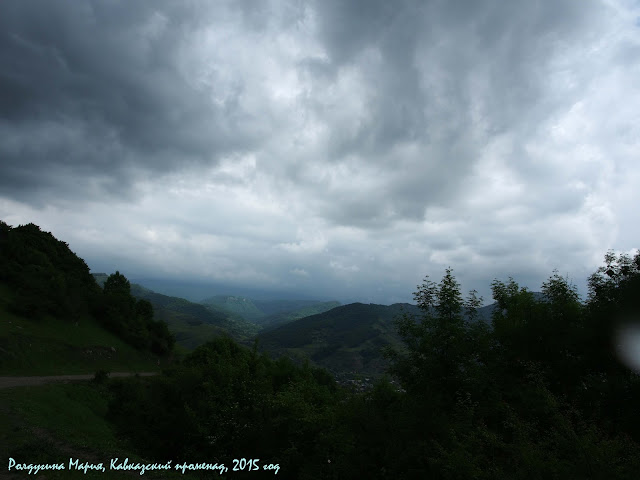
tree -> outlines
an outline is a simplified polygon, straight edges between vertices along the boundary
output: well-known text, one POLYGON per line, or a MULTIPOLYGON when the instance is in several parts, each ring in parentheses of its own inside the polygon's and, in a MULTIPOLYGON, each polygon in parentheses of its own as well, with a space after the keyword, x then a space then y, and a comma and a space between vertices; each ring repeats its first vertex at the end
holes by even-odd
POLYGON ((629 255, 623 254, 618 255, 610 251, 605 256, 605 265, 600 267, 588 279, 589 295, 584 315, 582 367, 584 371, 583 380, 585 387, 582 397, 582 405, 594 418, 606 418, 608 423, 632 434, 636 440, 640 440, 640 424, 635 413, 638 395, 640 395, 640 377, 630 364, 623 363, 618 347, 620 336, 626 327, 637 327, 640 323, 640 251, 632 259, 629 255))
POLYGON ((142 332, 136 316, 136 300, 130 295, 130 284, 125 276, 116 271, 116 273, 109 276, 105 282, 103 290, 103 308, 100 316, 105 326, 124 339, 128 342, 133 344, 137 347, 141 347, 143 342, 139 339, 142 332))
POLYGON ((440 283, 436 293, 437 303, 435 307, 438 315, 442 321, 459 324, 463 319, 461 314, 463 303, 460 289, 460 285, 453 276, 451 268, 450 267, 445 270, 445 274, 440 283))
POLYGON ((413 293, 413 297, 419 308, 423 311, 425 315, 430 314, 435 304, 437 293, 437 287, 434 281, 429 280, 428 274, 424 279, 422 284, 417 286, 417 291, 413 293))
MULTIPOLYGON (((410 315, 405 313, 395 320, 398 331, 406 346, 406 352, 402 354, 389 348, 386 355, 392 362, 391 373, 397 376, 408 393, 418 396, 431 405, 434 410, 447 413, 455 403, 458 392, 469 387, 468 381, 472 371, 478 367, 477 356, 473 350, 473 345, 477 343, 476 334, 482 333, 476 329, 470 329, 462 314, 464 303, 460 290, 460 286, 453 274, 451 268, 447 268, 441 281, 437 285, 426 277, 422 284, 417 287, 414 298, 423 312, 419 323, 410 315)), ((471 309, 476 308, 480 301, 474 292, 466 303, 471 309)))
POLYGON ((114 274, 110 275, 105 282, 103 289, 105 294, 110 295, 115 295, 130 296, 130 283, 125 276, 120 274, 118 270, 114 274))
POLYGON ((145 325, 149 325, 153 321, 154 315, 154 310, 152 304, 147 300, 143 299, 139 299, 136 303, 136 313, 137 317, 141 323, 145 325))
POLYGON ((478 292, 474 289, 475 290, 471 290, 466 301, 465 300, 464 306, 467 316, 470 322, 475 322, 478 314, 478 310, 482 305, 483 298, 478 296, 478 292))
POLYGON ((494 299, 497 305, 492 314, 492 323, 495 336, 507 355, 517 352, 515 356, 520 356, 527 351, 531 342, 540 341, 542 339, 527 337, 526 327, 531 324, 535 315, 536 303, 534 296, 526 287, 520 288, 513 278, 509 277, 507 284, 496 279, 491 284, 494 299))

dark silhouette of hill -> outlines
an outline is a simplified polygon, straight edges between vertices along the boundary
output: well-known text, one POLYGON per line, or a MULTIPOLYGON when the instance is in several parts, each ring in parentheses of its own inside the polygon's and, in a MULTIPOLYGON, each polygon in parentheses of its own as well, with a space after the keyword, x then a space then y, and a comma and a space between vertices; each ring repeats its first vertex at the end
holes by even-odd
MULTIPOLYGON (((263 348, 276 354, 286 354, 296 357, 307 357, 317 364, 330 370, 335 373, 356 372, 373 375, 382 373, 386 365, 381 350, 387 346, 399 346, 400 340, 393 320, 403 313, 420 316, 422 311, 415 305, 406 303, 389 305, 355 303, 337 307, 322 313, 308 316, 283 325, 265 329, 259 336, 263 348)), ((491 320, 491 313, 496 307, 496 303, 477 309, 477 320, 489 324, 491 320)))
POLYGON ((99 287, 85 262, 70 249, 69 245, 33 224, 12 227, 0 220, 0 312, 6 321, 0 334, 0 369, 9 373, 54 373, 55 368, 67 370, 60 373, 74 373, 97 367, 144 365, 146 369, 157 362, 151 360, 154 355, 167 356, 171 354, 174 341, 165 323, 154 319, 152 306, 147 301, 137 301, 131 295, 129 281, 117 272, 104 280, 104 289, 99 287))

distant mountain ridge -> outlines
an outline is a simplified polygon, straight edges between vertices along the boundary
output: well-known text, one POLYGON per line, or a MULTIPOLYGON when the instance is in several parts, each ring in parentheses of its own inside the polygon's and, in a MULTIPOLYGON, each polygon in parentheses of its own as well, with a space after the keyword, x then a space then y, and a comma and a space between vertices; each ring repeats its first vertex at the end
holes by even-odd
MULTIPOLYGON (((262 348, 277 354, 286 354, 293 357, 306 357, 319 365, 335 373, 350 372, 373 375, 382 373, 387 365, 382 353, 382 348, 386 346, 400 347, 402 343, 393 320, 404 312, 419 318, 423 311, 416 305, 405 303, 386 305, 354 303, 334 308, 325 312, 305 317, 277 327, 263 331, 259 335, 262 348)), ((491 312, 496 308, 496 303, 478 309, 477 321, 491 323, 491 312)))
MULTIPOLYGON (((310 300, 257 300, 237 295, 219 295, 206 298, 200 303, 191 302, 183 298, 161 294, 136 283, 131 283, 131 293, 135 298, 148 300, 153 305, 156 318, 166 322, 176 337, 177 343, 188 349, 194 349, 214 336, 227 335, 242 343, 249 344, 259 331, 296 320, 303 317, 323 312, 340 305, 339 302, 321 302, 310 300)), ((101 272, 92 274, 98 284, 103 286, 109 275, 101 272)))
MULTIPOLYGON (((386 346, 402 347, 393 319, 404 312, 420 317, 422 312, 416 305, 407 303, 387 305, 356 303, 341 306, 339 302, 322 302, 310 300, 255 299, 239 295, 216 295, 205 298, 200 304, 176 297, 160 294, 136 284, 132 284, 132 295, 149 300, 155 308, 157 317, 167 322, 180 344, 189 349, 194 348, 213 336, 228 334, 242 343, 249 344, 255 336, 259 336, 261 349, 269 351, 275 356, 284 355, 296 358, 308 358, 313 362, 335 373, 355 372, 367 375, 378 375, 386 369, 386 363, 381 350, 386 346)), ((491 325, 491 314, 498 304, 494 303, 478 309, 476 320, 491 325)), ((106 279, 106 274, 95 274, 97 283, 106 279)), ((533 292, 534 298, 544 301, 544 296, 538 292, 533 292)))
MULTIPOLYGON (((131 293, 135 298, 147 300, 151 303, 154 309, 154 315, 156 319, 165 321, 176 338, 177 343, 188 349, 193 349, 215 336, 224 335, 229 335, 239 341, 247 341, 258 333, 258 327, 239 316, 227 311, 191 302, 182 298, 160 294, 138 284, 131 283, 131 293)), ((107 273, 92 273, 98 285, 102 286, 108 277, 107 273)))
POLYGON ((253 301, 249 298, 243 296, 225 295, 216 295, 204 299, 199 302, 201 304, 213 307, 217 307, 239 315, 246 320, 253 321, 264 316, 264 314, 261 310, 257 308, 253 301))
POLYGON ((234 313, 253 323, 259 325, 260 329, 272 328, 307 316, 324 312, 341 305, 340 302, 334 301, 325 302, 310 300, 285 300, 281 299, 265 300, 253 299, 238 295, 217 295, 205 299, 199 302, 209 307, 217 308, 234 313))
POLYGON ((257 320, 261 326, 265 331, 291 322, 305 317, 318 314, 323 313, 337 307, 341 306, 340 302, 334 301, 329 302, 323 302, 319 303, 310 301, 308 306, 299 308, 300 309, 289 311, 282 311, 257 320))

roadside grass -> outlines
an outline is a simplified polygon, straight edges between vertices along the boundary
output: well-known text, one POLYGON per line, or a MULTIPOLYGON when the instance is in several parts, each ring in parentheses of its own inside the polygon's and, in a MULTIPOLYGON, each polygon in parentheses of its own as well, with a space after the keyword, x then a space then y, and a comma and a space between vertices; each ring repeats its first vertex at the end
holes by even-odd
MULTIPOLYGON (((0 390, 0 457, 6 462, 0 474, 1 478, 25 478, 29 476, 28 471, 8 472, 9 457, 22 464, 64 464, 65 470, 57 471, 51 470, 38 472, 40 477, 50 479, 83 478, 108 479, 140 477, 139 471, 110 471, 111 458, 121 462, 126 458, 132 463, 166 463, 169 459, 144 459, 133 453, 129 442, 118 435, 115 429, 105 418, 108 410, 109 392, 107 387, 90 382, 69 384, 59 384, 31 387, 22 387, 0 390), (82 470, 70 469, 70 459, 78 459, 80 463, 87 462, 96 465, 102 462, 106 471, 82 470)), ((144 478, 193 478, 175 471, 167 472, 144 472, 144 478)))

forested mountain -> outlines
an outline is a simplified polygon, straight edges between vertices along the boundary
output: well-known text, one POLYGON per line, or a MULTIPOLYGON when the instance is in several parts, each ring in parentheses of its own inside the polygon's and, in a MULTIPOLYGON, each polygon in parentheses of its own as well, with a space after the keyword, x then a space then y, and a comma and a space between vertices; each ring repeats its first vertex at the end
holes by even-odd
POLYGON ((219 295, 209 297, 199 302, 209 307, 222 309, 239 315, 245 319, 258 325, 263 329, 271 328, 294 320, 326 311, 340 305, 340 303, 335 301, 326 302, 311 300, 253 299, 244 296, 232 295, 219 295))
POLYGON ((290 310, 275 310, 280 313, 274 313, 256 320, 264 330, 269 330, 302 318, 325 312, 340 306, 340 302, 334 301, 327 302, 305 301, 295 301, 287 302, 273 301, 267 306, 260 308, 264 311, 269 311, 269 307, 275 307, 279 304, 285 304, 282 306, 289 305, 284 308, 297 308, 290 310))
POLYGON ((268 300, 254 299, 253 301, 257 308, 266 316, 270 316, 278 314, 284 314, 294 312, 302 314, 307 311, 313 311, 312 314, 321 313, 318 309, 325 309, 325 311, 340 305, 340 302, 334 301, 300 300, 286 300, 280 299, 268 300))
MULTIPOLYGON (((260 332, 259 336, 263 349, 280 355, 285 354, 295 358, 309 358, 315 363, 337 374, 349 372, 370 375, 383 374, 389 363, 383 358, 383 349, 388 346, 398 346, 402 340, 396 331, 395 319, 404 312, 411 315, 418 315, 421 311, 418 306, 407 303, 403 304, 383 305, 355 303, 336 307, 322 313, 304 317, 286 324, 260 332)), ((494 304, 477 309, 476 316, 473 321, 491 322, 491 315, 498 304, 494 304)), ((465 312, 465 320, 471 321, 465 312)))
POLYGON ((268 351, 302 357, 306 356, 316 363, 336 372, 383 373, 385 363, 382 357, 382 347, 389 345, 396 345, 401 341, 395 330, 393 319, 405 309, 413 313, 419 312, 416 306, 408 304, 397 304, 389 306, 369 304, 355 303, 334 308, 326 312, 306 317, 260 334, 261 346, 268 351))

